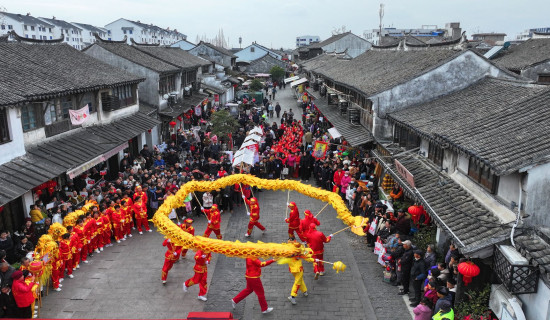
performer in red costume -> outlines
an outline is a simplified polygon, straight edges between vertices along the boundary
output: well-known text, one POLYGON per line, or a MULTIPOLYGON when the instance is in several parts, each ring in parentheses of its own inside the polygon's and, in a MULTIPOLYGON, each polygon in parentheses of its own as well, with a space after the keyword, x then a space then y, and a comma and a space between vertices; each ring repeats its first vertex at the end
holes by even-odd
POLYGON ((115 239, 118 244, 122 240, 123 240, 124 236, 122 232, 124 222, 122 221, 125 221, 121 210, 119 205, 115 205, 111 214, 115 239))
POLYGON ((168 248, 165 254, 165 259, 164 264, 162 269, 161 278, 163 284, 166 284, 168 273, 170 271, 174 264, 179 258, 182 247, 181 246, 177 246, 172 243, 170 239, 165 239, 162 245, 168 248))
POLYGON ((250 237, 251 234, 254 227, 255 226, 259 228, 262 232, 265 232, 266 228, 259 222, 260 216, 260 208, 257 199, 253 196, 249 201, 243 194, 243 198, 247 205, 249 206, 250 212, 248 213, 250 216, 247 232, 244 237, 250 237))
POLYGON ((289 240, 295 240, 295 238, 294 233, 295 233, 302 239, 299 228, 300 226, 300 221, 299 212, 295 202, 291 202, 287 205, 290 209, 290 213, 289 218, 285 218, 285 222, 289 224, 288 227, 289 240))
POLYGON ((136 222, 139 233, 139 234, 143 234, 142 229, 143 226, 147 232, 152 232, 152 231, 149 226, 149 224, 147 218, 147 213, 146 202, 143 202, 143 198, 142 200, 139 196, 134 198, 133 210, 135 214, 136 222))
POLYGON ((305 218, 300 220, 300 231, 301 235, 300 238, 303 242, 307 241, 307 236, 310 230, 310 226, 312 223, 319 227, 320 223, 318 219, 314 217, 310 210, 304 210, 305 218))
POLYGON ((208 224, 204 234, 204 237, 208 238, 213 231, 216 235, 217 240, 218 239, 222 239, 222 236, 220 232, 221 222, 221 217, 220 213, 216 204, 214 204, 210 209, 206 209, 202 208, 200 209, 207 215, 208 219, 208 224))
POLYGON ((183 285, 183 291, 187 292, 189 287, 199 283, 199 294, 198 299, 202 301, 207 301, 206 295, 207 291, 207 267, 210 262, 211 258, 211 252, 204 250, 204 251, 199 249, 196 253, 195 256, 194 276, 186 281, 183 285))
POLYGON ((247 284, 245 289, 244 289, 236 296, 231 300, 232 305, 234 310, 237 304, 244 299, 253 292, 257 295, 261 310, 263 314, 273 311, 273 308, 270 307, 269 308, 265 298, 265 294, 261 279, 261 268, 269 265, 276 261, 272 259, 263 262, 256 257, 252 256, 246 259, 246 271, 245 275, 247 284))
MULTIPOLYGON (((193 220, 190 218, 188 218, 184 220, 184 225, 183 223, 180 227, 183 231, 188 233, 194 236, 195 232, 195 230, 193 226, 192 227, 193 220)), ((182 249, 181 252, 181 257, 183 260, 186 256, 188 249, 182 249)))
POLYGON ((137 197, 140 197, 142 202, 145 203, 147 203, 148 198, 146 192, 142 191, 142 187, 139 185, 137 186, 136 186, 134 195, 133 196, 133 201, 135 202, 137 197))
POLYGON ((327 237, 320 231, 316 229, 315 223, 310 223, 310 230, 307 237, 308 246, 312 249, 313 253, 312 258, 315 258, 314 269, 315 275, 314 279, 317 280, 319 276, 324 276, 324 264, 320 261, 323 260, 324 244, 330 242, 333 236, 332 234, 327 237))

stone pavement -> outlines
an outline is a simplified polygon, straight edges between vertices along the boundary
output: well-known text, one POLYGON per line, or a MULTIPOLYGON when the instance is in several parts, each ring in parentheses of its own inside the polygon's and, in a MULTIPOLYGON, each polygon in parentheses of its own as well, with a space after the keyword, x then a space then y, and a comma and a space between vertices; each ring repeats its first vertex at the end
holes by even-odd
MULTIPOLYGON (((346 231, 338 234, 325 248, 325 261, 342 261, 348 266, 345 272, 337 274, 326 264, 326 275, 315 282, 311 263, 304 262, 304 278, 310 294, 307 298, 299 295, 294 306, 287 300, 293 281, 287 265, 273 264, 263 269, 262 280, 265 288, 268 304, 275 309, 271 314, 261 315, 256 296, 252 294, 238 305, 236 310, 231 309, 230 299, 245 287, 245 260, 213 254, 213 260, 209 268, 209 290, 207 303, 197 300, 198 286, 192 286, 187 294, 182 291, 182 282, 193 275, 193 252, 189 251, 187 259, 177 262, 169 273, 167 284, 163 286, 160 279, 165 250, 162 246, 163 237, 153 229, 154 233, 136 234, 128 240, 109 248, 91 258, 89 264, 83 264, 75 273, 75 279, 66 278, 62 292, 50 292, 44 299, 40 318, 184 318, 191 311, 232 311, 237 319, 362 319, 399 320, 412 318, 404 301, 397 293, 397 289, 382 282, 382 267, 376 263, 376 258, 366 246, 363 238, 346 231)), ((284 223, 287 193, 283 191, 257 192, 261 209, 261 221, 268 229, 265 235, 255 228, 252 238, 244 238, 248 220, 243 205, 232 214, 228 212, 222 214, 222 232, 226 240, 275 242, 280 243, 287 240, 287 224, 284 223)), ((321 222, 319 229, 327 235, 343 228, 343 223, 336 218, 335 212, 329 205, 318 218, 321 222)), ((302 217, 304 209, 309 209, 315 214, 325 205, 320 201, 306 197, 292 191, 289 198, 297 203, 302 217)), ((295 100, 288 86, 286 90, 279 91, 277 98, 284 110, 297 110, 295 100)), ((205 217, 198 217, 195 222, 196 234, 202 234, 206 226, 205 217)))

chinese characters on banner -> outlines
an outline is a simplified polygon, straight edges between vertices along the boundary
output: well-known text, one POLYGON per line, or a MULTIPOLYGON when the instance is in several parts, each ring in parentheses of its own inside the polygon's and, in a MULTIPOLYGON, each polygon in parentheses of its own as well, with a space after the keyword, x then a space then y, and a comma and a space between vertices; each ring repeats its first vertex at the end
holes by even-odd
POLYGON ((328 147, 328 143, 323 141, 315 141, 312 156, 317 159, 323 159, 325 158, 328 147))

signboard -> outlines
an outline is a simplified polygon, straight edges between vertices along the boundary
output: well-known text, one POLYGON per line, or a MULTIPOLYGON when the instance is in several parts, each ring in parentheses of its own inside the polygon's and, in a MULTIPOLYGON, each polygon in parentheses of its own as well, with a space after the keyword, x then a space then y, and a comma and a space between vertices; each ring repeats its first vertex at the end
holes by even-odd
POLYGON ((315 141, 313 151, 312 156, 317 159, 321 159, 325 158, 327 150, 328 150, 328 144, 327 142, 319 141, 315 141))
POLYGON ((396 170, 401 177, 405 179, 405 181, 407 181, 412 188, 415 188, 414 177, 396 158, 394 161, 395 167, 396 165, 396 170))

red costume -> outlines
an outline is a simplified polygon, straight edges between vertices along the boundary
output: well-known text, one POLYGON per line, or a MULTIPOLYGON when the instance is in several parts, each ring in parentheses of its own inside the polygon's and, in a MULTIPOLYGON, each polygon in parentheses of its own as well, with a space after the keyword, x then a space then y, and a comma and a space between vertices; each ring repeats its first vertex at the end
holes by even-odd
POLYGON ((220 213, 216 204, 215 204, 210 208, 212 209, 204 209, 203 212, 207 214, 208 220, 208 224, 204 234, 204 237, 208 238, 213 231, 216 235, 217 239, 222 239, 222 236, 220 232, 221 222, 221 217, 220 213))
POLYGON ((76 261, 75 266, 76 268, 81 260, 83 262, 87 261, 88 249, 88 241, 86 235, 85 236, 84 226, 76 225, 74 228, 75 232, 77 233, 80 244, 79 251, 79 260, 76 261))
POLYGON ((259 259, 254 257, 252 258, 246 258, 246 271, 245 275, 247 284, 245 289, 242 290, 238 295, 233 298, 233 302, 236 304, 246 298, 249 294, 253 292, 257 295, 260 306, 262 312, 266 311, 268 307, 265 297, 264 289, 260 278, 261 276, 261 268, 271 264, 276 260, 270 260, 263 262, 259 259))
POLYGON ((80 245, 78 237, 78 235, 73 231, 70 236, 69 241, 69 246, 71 254, 71 257, 66 263, 67 274, 70 276, 73 272, 73 270, 76 266, 80 257, 80 250, 79 245, 80 245))
MULTIPOLYGON (((316 230, 316 226, 313 222, 310 226, 310 230, 307 237, 308 246, 312 249, 313 253, 312 258, 320 260, 323 260, 324 244, 330 242, 332 236, 326 237, 320 230, 316 230)), ((324 266, 323 262, 317 261, 314 264, 314 272, 320 274, 324 273, 324 266)))
POLYGON ((295 240, 295 238, 294 233, 295 233, 301 238, 299 227, 300 227, 300 221, 299 212, 295 202, 291 202, 288 207, 290 208, 290 213, 289 218, 285 219, 285 222, 289 224, 288 229, 289 239, 294 240, 295 240))
MULTIPOLYGON (((70 240, 73 253, 73 258, 72 267, 74 270, 78 266, 81 259, 82 251, 83 246, 84 242, 82 231, 82 227, 78 225, 75 225, 73 229, 74 230, 71 236, 70 240)), ((84 258, 83 262, 86 259, 84 258)))
POLYGON ((59 289, 60 278, 63 278, 64 274, 65 266, 66 261, 71 258, 70 253, 69 241, 65 240, 61 240, 59 243, 59 247, 58 256, 53 260, 52 267, 53 265, 52 272, 52 276, 51 274, 54 289, 59 289))
POLYGON ((300 239, 303 241, 307 241, 307 236, 310 230, 310 226, 312 223, 316 225, 317 226, 321 225, 320 224, 319 220, 313 216, 310 210, 305 210, 304 215, 305 213, 305 217, 300 222, 300 229, 301 235, 300 239))
POLYGON ((113 228, 115 239, 118 243, 123 237, 123 231, 122 233, 123 228, 123 224, 124 218, 121 210, 117 210, 113 210, 112 214, 112 218, 113 228))
MULTIPOLYGON (((195 234, 195 230, 193 226, 191 225, 193 222, 193 220, 189 218, 188 218, 183 221, 186 222, 179 227, 184 231, 192 235, 193 237, 195 234)), ((181 253, 181 257, 184 259, 188 250, 189 249, 183 249, 182 247, 181 253)))
POLYGON ((260 230, 265 231, 265 227, 261 224, 259 223, 260 215, 260 208, 256 198, 254 197, 249 200, 245 198, 245 203, 249 206, 250 210, 250 218, 246 235, 244 236, 250 236, 254 227, 255 226, 259 228, 260 230))
MULTIPOLYGON (((137 186, 135 190, 135 192, 132 198, 132 200, 136 201, 135 200, 138 196, 140 197, 142 202, 146 204, 148 199, 146 192, 142 191, 142 190, 141 186, 137 186)), ((129 203, 128 205, 130 205, 129 203)))
POLYGON ((100 218, 102 222, 102 226, 103 226, 101 234, 101 245, 102 247, 110 244, 111 242, 111 223, 108 215, 107 214, 103 214, 100 218))
POLYGON ((187 288, 196 284, 199 284, 200 289, 199 290, 199 296, 204 296, 207 292, 207 266, 210 262, 211 258, 211 253, 204 254, 202 250, 198 250, 195 255, 195 262, 194 271, 195 273, 193 277, 184 282, 184 291, 187 291, 187 288))
POLYGON ((149 222, 148 224, 147 215, 147 211, 145 203, 142 199, 138 199, 140 200, 135 201, 132 207, 133 211, 134 211, 136 220, 137 228, 140 233, 142 232, 142 227, 144 227, 146 231, 150 231, 149 222))
POLYGON ((161 279, 163 282, 163 284, 166 283, 168 273, 173 266, 173 265, 179 258, 182 247, 181 246, 177 246, 172 243, 171 243, 170 239, 165 239, 162 245, 167 247, 167 250, 165 254, 165 259, 164 264, 162 270, 161 279))
MULTIPOLYGON (((121 213, 121 217, 124 221, 121 226, 122 230, 122 236, 127 236, 125 235, 131 236, 131 232, 132 228, 134 225, 134 221, 132 216, 133 212, 133 210, 131 206, 127 205, 121 205, 120 211, 121 213)), ((134 205, 130 198, 128 202, 132 204, 130 205, 134 205)))

